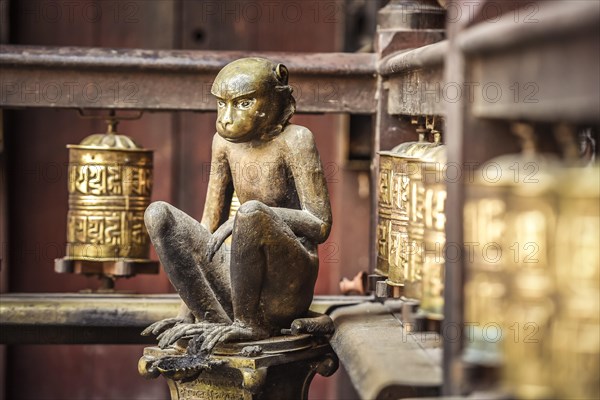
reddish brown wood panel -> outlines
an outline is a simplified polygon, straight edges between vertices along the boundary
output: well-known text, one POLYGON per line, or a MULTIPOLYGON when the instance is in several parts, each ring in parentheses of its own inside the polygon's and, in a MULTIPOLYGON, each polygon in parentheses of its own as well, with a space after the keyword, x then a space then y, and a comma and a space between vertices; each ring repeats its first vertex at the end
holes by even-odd
MULTIPOLYGON (((67 192, 66 166, 68 158, 66 144, 77 143, 87 135, 105 131, 103 122, 80 119, 75 111, 33 110, 10 111, 9 131, 6 136, 9 151, 10 241, 10 292, 69 292, 99 287, 96 279, 72 275, 59 275, 53 272, 53 259, 64 255, 66 232, 67 192)), ((11 346, 8 352, 6 390, 9 399, 52 399, 165 398, 169 395, 166 383, 159 381, 145 381, 138 375, 136 365, 143 346, 60 346, 11 346)), ((172 2, 101 2, 33 1, 11 2, 13 27, 12 43, 57 46, 86 46, 168 48, 172 46, 173 30, 172 2)), ((146 147, 155 149, 155 198, 169 199, 171 192, 171 118, 170 114, 147 114, 138 121, 123 123, 119 128, 146 147)), ((117 289, 160 294, 171 290, 168 279, 162 274, 154 277, 140 277, 117 283, 117 289)), ((74 82, 75 90, 80 90, 91 82, 74 82)), ((120 91, 124 82, 116 82, 120 91)))
MULTIPOLYGON (((11 17, 14 22, 11 43, 31 45, 226 50, 325 52, 342 50, 343 9, 340 2, 206 1, 175 1, 131 2, 91 1, 78 4, 66 1, 29 0, 25 2, 16 2, 11 17)), ((53 258, 64 256, 67 204, 66 143, 78 143, 84 136, 105 130, 102 121, 81 120, 74 111, 28 110, 10 111, 10 132, 4 132, 9 150, 10 249, 11 253, 10 292, 66 292, 99 287, 95 279, 72 275, 58 275, 53 272, 53 258)), ((161 380, 145 381, 137 376, 136 363, 141 351, 141 346, 13 346, 8 353, 7 398, 20 399, 167 398, 166 385, 161 380)), ((214 133, 215 113, 147 113, 139 120, 120 123, 119 129, 147 148, 154 149, 154 186, 153 199, 169 201, 199 220, 203 209, 210 162, 210 143, 214 133)), ((345 169, 345 127, 339 115, 296 115, 292 122, 307 126, 315 135, 326 173, 333 207, 334 225, 330 239, 320 248, 321 266, 316 293, 337 293, 340 277, 367 268, 368 200, 363 192, 359 193, 359 173, 345 169)), ((146 293, 162 293, 174 290, 162 271, 159 276, 141 276, 117 282, 117 289, 146 293)), ((312 398, 335 398, 335 380, 329 379, 316 384, 311 393, 312 398)), ((315 88, 314 93, 296 93, 302 95, 322 96, 332 88, 315 88)), ((79 88, 90 82, 77 82, 79 88)))

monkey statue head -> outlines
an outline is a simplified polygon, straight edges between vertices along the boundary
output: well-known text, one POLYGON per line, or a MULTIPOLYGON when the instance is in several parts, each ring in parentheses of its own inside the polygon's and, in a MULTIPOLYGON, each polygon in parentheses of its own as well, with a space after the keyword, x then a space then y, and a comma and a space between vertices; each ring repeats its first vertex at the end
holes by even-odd
POLYGON ((217 99, 218 113, 216 128, 219 135, 231 142, 245 142, 257 139, 267 140, 277 135, 285 128, 295 111, 295 100, 292 94, 292 89, 288 83, 288 70, 283 64, 279 64, 263 58, 251 57, 236 60, 226 65, 218 74, 211 88, 211 92, 217 99))

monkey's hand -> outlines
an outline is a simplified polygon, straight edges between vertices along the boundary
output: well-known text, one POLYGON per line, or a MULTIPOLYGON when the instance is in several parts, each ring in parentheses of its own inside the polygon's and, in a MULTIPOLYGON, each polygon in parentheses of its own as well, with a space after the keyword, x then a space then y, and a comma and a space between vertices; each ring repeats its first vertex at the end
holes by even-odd
POLYGON ((206 256, 207 261, 211 262, 216 252, 222 245, 225 240, 232 234, 234 223, 234 218, 231 218, 220 226, 212 235, 207 245, 206 256))

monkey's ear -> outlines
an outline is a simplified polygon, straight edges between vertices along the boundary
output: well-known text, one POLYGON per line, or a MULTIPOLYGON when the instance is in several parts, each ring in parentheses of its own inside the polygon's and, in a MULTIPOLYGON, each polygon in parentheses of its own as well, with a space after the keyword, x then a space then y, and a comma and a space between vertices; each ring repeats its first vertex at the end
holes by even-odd
POLYGON ((279 81, 285 85, 289 84, 288 83, 288 74, 289 76, 288 70, 286 66, 282 64, 278 64, 276 67, 275 72, 277 77, 279 81))

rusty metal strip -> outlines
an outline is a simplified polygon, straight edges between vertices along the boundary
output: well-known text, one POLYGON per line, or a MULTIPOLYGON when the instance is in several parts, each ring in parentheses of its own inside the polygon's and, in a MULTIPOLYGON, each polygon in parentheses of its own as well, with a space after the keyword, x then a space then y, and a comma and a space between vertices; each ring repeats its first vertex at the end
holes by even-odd
POLYGON ((378 303, 365 303, 354 306, 341 308, 330 313, 337 330, 329 342, 348 373, 353 384, 362 399, 384 399, 429 396, 438 396, 442 382, 442 377, 440 348, 442 341, 441 337, 431 331, 426 334, 413 334, 406 331, 387 305, 378 303), (432 349, 431 343, 437 343, 437 348, 432 349))
POLYGON ((384 87, 388 89, 387 113, 394 115, 409 115, 413 116, 426 115, 445 115, 446 101, 453 101, 456 96, 460 96, 455 86, 444 84, 444 58, 449 46, 446 40, 413 50, 395 53, 382 60, 378 65, 378 71, 387 80, 384 87))
POLYGON ((443 67, 441 64, 439 68, 410 70, 398 75, 391 76, 387 83, 389 86, 388 102, 387 113, 394 115, 408 115, 412 116, 433 115, 445 115, 446 111, 446 104, 447 100, 459 96, 454 85, 445 85, 443 67))
POLYGON ((0 50, 0 107, 110 108, 121 109, 215 111, 214 100, 210 94, 210 88, 218 70, 232 60, 246 56, 263 56, 285 63, 291 71, 290 84, 294 87, 299 113, 318 113, 341 112, 369 114, 375 112, 375 55, 366 53, 321 53, 301 54, 279 53, 215 52, 204 51, 91 49, 70 47, 53 48, 25 46, 1 45, 0 50))
MULTIPOLYGON (((0 344, 55 344, 59 343, 72 344, 98 344, 155 343, 155 339, 140 336, 140 332, 153 322, 178 315, 180 300, 176 294, 157 295, 105 294, 59 294, 43 293, 39 294, 4 294, 0 296, 0 344)), ((370 298, 363 296, 315 296, 311 307, 313 311, 324 313, 337 307, 359 303, 370 298)))
POLYGON ((404 73, 410 70, 430 68, 443 68, 444 60, 449 45, 447 39, 439 42, 408 51, 397 52, 381 60, 378 64, 377 71, 383 76, 387 76, 404 73))

